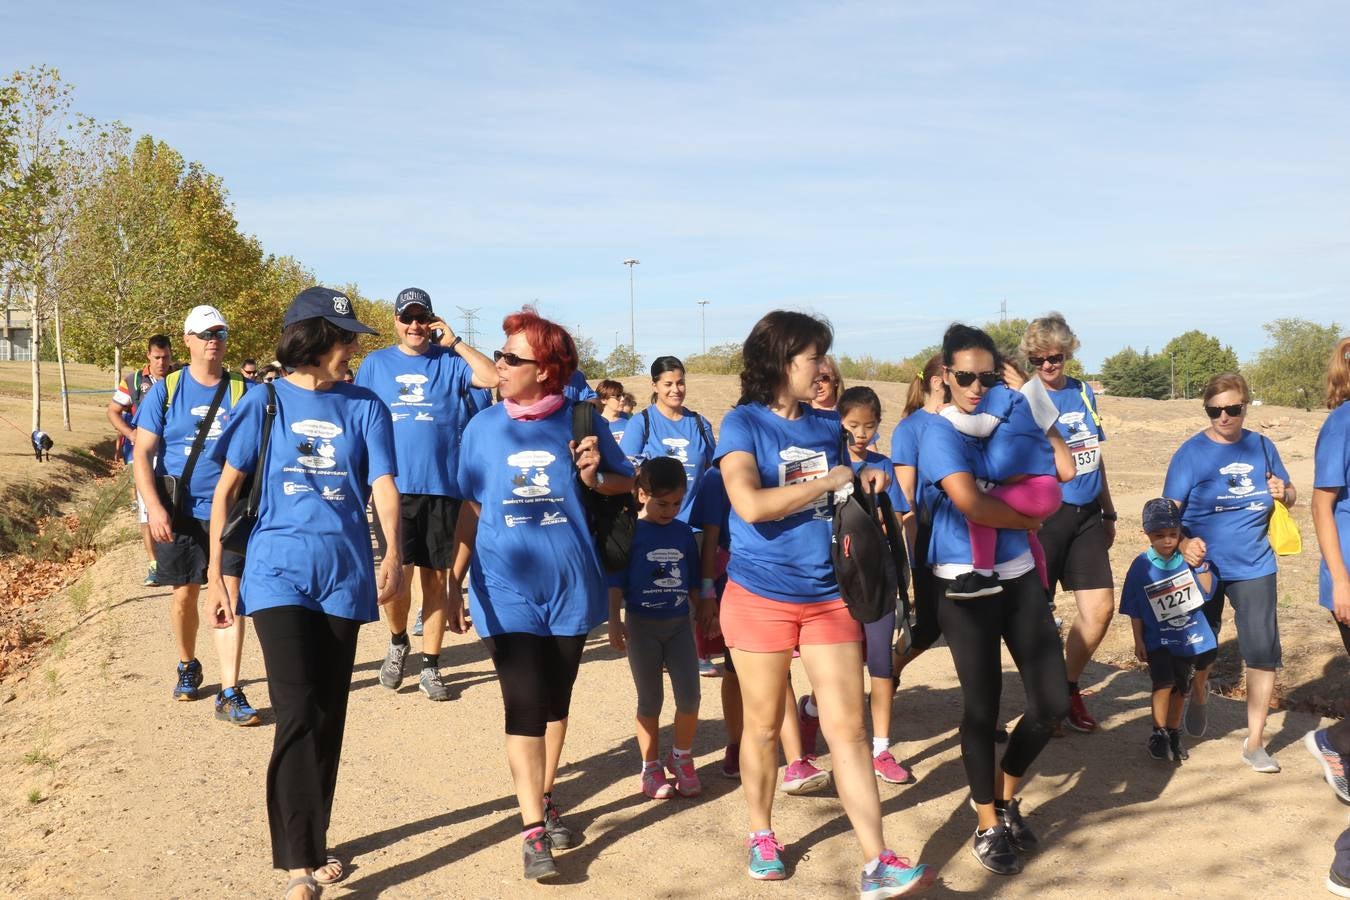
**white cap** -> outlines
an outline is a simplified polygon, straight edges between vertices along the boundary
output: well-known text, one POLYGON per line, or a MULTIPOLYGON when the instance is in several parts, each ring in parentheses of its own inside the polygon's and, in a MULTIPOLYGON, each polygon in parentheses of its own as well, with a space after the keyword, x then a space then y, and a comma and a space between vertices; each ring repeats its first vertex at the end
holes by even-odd
POLYGON ((184 333, 198 333, 210 330, 214 328, 229 328, 222 315, 215 307, 208 305, 200 305, 193 308, 186 318, 184 326, 184 333))

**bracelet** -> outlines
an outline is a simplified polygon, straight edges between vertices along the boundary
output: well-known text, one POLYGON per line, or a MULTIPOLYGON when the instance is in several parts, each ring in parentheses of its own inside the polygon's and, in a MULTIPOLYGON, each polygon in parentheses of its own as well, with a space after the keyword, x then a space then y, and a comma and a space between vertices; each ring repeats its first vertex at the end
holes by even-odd
POLYGON ((1118 520, 1118 514, 1114 512, 1109 513, 1103 512, 1100 517, 1105 521, 1111 521, 1113 522, 1118 520))
POLYGON ((456 335, 455 339, 453 340, 448 349, 454 350, 459 344, 463 342, 463 337, 456 335))

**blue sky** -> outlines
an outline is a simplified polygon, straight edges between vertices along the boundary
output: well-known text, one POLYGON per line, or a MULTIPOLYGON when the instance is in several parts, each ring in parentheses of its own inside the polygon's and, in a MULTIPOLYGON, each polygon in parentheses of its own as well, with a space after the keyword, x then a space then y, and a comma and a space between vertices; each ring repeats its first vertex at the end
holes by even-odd
POLYGON ((775 306, 821 311, 836 325, 838 352, 897 359, 937 340, 948 321, 996 319, 1002 300, 1014 317, 1061 309, 1081 336, 1089 369, 1126 343, 1155 349, 1192 326, 1217 334, 1246 360, 1265 344, 1261 323, 1285 314, 1350 325, 1350 53, 1350 6, 1342 3, 864 3, 852 4, 356 3, 125 4, 12 1, 0 6, 5 71, 37 63, 54 64, 75 87, 79 110, 156 135, 225 179, 241 225, 273 253, 296 255, 326 283, 357 282, 367 294, 387 298, 411 283, 425 288, 456 325, 455 306, 480 307, 486 346, 495 346, 499 317, 524 302, 594 338, 603 353, 628 334, 628 257, 636 257, 637 349, 644 357, 699 351, 699 298, 706 298, 708 343, 742 338, 759 315, 775 306))

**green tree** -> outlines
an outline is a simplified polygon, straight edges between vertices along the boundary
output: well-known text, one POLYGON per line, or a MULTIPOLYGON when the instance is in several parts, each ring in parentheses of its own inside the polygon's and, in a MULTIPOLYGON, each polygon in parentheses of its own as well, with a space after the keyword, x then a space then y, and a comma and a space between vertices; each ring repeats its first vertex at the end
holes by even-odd
POLYGON ((604 367, 607 377, 615 378, 628 377, 640 374, 642 367, 642 358, 628 345, 619 345, 609 354, 604 363, 604 367))
POLYGON ((1299 318, 1280 318, 1264 325, 1272 343, 1258 354, 1254 364, 1245 369, 1253 394, 1267 403, 1308 408, 1321 401, 1327 362, 1333 349, 1343 333, 1340 324, 1334 322, 1324 326, 1299 318))
POLYGON ((1188 397, 1195 396, 1210 377, 1223 372, 1237 372, 1239 367, 1237 356, 1230 346, 1221 344, 1218 338, 1199 330, 1191 330, 1174 338, 1162 349, 1160 356, 1167 359, 1169 364, 1169 379, 1171 375, 1171 364, 1175 363, 1175 379, 1170 392, 1173 396, 1188 397))
POLYGON ((734 341, 709 347, 706 352, 689 356, 683 358, 688 373, 726 375, 739 374, 742 368, 743 354, 743 343, 734 341))
MULTIPOLYGON (((315 283, 314 274, 290 256, 269 256, 261 262, 252 281, 235 296, 217 305, 230 327, 229 356, 231 365, 236 367, 241 360, 250 357, 262 363, 275 359, 285 309, 296 294, 315 283)), ((393 330, 387 320, 383 322, 370 322, 371 326, 384 333, 393 330)), ((362 338, 362 350, 373 349, 372 336, 362 338)))
POLYGON ((594 339, 582 333, 579 328, 571 332, 573 338, 577 348, 579 362, 578 367, 589 380, 603 379, 609 375, 605 361, 600 358, 598 348, 594 339))
POLYGON ((1168 357, 1152 354, 1147 349, 1141 354, 1129 346, 1104 360, 1101 373, 1102 382, 1109 393, 1118 396, 1160 399, 1167 397, 1169 389, 1170 361, 1168 357))

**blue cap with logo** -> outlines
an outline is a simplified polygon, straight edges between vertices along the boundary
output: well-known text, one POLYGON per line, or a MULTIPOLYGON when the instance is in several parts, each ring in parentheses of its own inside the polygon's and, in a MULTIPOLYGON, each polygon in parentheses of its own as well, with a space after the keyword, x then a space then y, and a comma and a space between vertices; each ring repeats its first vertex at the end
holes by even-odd
POLYGON ((376 330, 359 322, 355 317, 351 300, 345 294, 325 287, 316 286, 307 289, 297 294, 285 312, 282 327, 287 327, 298 322, 314 318, 323 318, 340 328, 357 333, 376 334, 376 330))
POLYGON ((1150 534, 1162 530, 1175 528, 1181 529, 1181 521, 1176 505, 1168 498, 1155 498, 1146 502, 1143 508, 1142 515, 1143 531, 1150 534))
POLYGON ((401 291, 396 298, 394 311, 396 316, 400 316, 411 306, 421 306, 429 314, 433 313, 430 295, 425 291, 416 287, 409 287, 401 291))

